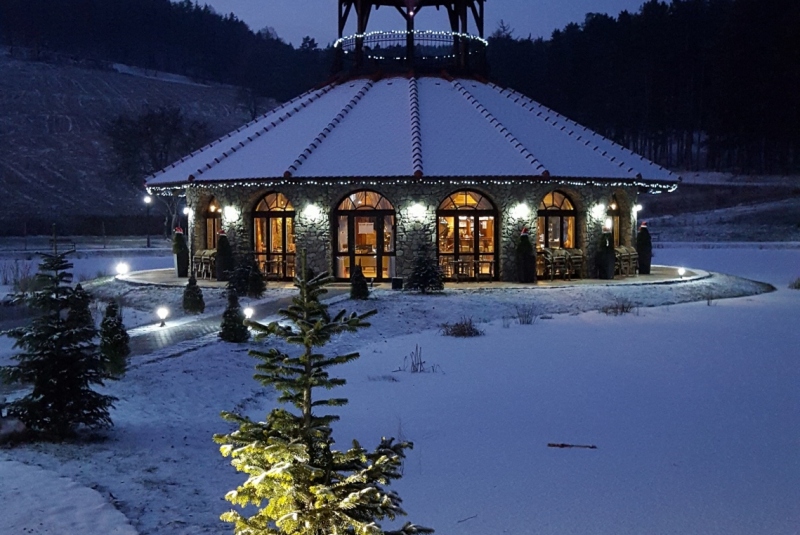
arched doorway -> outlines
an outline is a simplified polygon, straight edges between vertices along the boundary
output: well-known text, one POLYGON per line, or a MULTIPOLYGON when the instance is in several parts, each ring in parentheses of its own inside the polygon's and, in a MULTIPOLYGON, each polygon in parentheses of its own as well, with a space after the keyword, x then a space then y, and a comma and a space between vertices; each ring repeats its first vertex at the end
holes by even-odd
POLYGON ((576 241, 576 211, 572 202, 564 192, 554 191, 545 195, 538 208, 537 235, 537 249, 548 248, 561 248, 570 249, 575 247, 576 241))
POLYGON ((216 249, 219 233, 221 229, 221 209, 218 201, 213 197, 211 197, 204 214, 205 224, 205 249, 216 249))
POLYGON ((295 257, 296 251, 294 229, 294 221, 295 211, 290 201, 282 193, 270 193, 263 197, 256 207, 253 213, 253 247, 259 267, 268 278, 281 279, 292 279, 295 274, 295 257))
POLYGON ((621 245, 620 236, 621 227, 620 226, 620 206, 616 195, 612 195, 607 211, 607 217, 610 221, 611 225, 610 226, 612 233, 614 247, 618 247, 621 245))
POLYGON ((450 195, 441 202, 437 211, 437 250, 439 264, 446 278, 451 280, 472 279, 496 279, 497 270, 499 234, 498 212, 493 203, 481 193, 469 190, 462 190, 450 195))
POLYGON ((350 279, 351 267, 357 265, 361 267, 366 278, 378 280, 387 280, 394 276, 395 262, 395 229, 396 213, 392 204, 382 195, 374 191, 362 190, 350 194, 342 200, 333 214, 334 256, 334 264, 335 276, 340 279, 350 279))

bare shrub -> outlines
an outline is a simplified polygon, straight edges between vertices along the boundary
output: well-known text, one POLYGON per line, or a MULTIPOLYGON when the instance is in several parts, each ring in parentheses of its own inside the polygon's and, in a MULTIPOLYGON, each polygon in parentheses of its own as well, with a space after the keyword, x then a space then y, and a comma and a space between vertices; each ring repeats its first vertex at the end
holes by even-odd
POLYGON ((789 288, 792 289, 796 290, 800 290, 800 276, 793 281, 789 284, 789 288))
POLYGON ((453 324, 445 323, 441 325, 441 333, 446 336, 463 337, 474 337, 483 335, 485 333, 481 329, 477 328, 473 322, 472 318, 462 317, 461 320, 453 324))
POLYGON ((636 305, 630 299, 623 297, 617 297, 612 304, 602 307, 600 311, 608 315, 617 316, 633 312, 636 308, 636 305))
POLYGON ((441 369, 438 365, 434 365, 427 367, 425 366, 425 362, 422 358, 422 348, 415 344, 415 350, 403 359, 403 364, 393 372, 400 372, 409 371, 412 373, 432 373, 437 371, 437 368, 441 369))
POLYGON ((538 318, 538 314, 535 305, 531 304, 525 305, 517 305, 515 307, 517 319, 520 325, 533 325, 538 318))

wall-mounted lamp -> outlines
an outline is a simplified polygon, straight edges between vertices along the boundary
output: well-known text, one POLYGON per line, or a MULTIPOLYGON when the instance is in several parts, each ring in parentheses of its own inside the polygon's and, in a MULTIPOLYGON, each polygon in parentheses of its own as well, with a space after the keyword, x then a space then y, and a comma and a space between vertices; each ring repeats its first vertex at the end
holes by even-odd
POLYGON ((526 203, 519 203, 512 208, 510 215, 512 219, 523 220, 527 220, 530 215, 531 211, 529 207, 526 203))
POLYGON ((317 205, 312 203, 307 205, 303 211, 303 215, 308 219, 312 221, 317 221, 321 219, 322 213, 322 209, 317 205))
POLYGON ((427 211, 425 207, 420 203, 415 203, 409 207, 408 212, 411 219, 415 221, 424 221, 427 211))
POLYGON ((591 210, 591 214, 594 219, 601 219, 605 213, 606 209, 606 205, 600 203, 593 206, 591 210))
POLYGON ((224 216, 227 221, 233 221, 237 220, 239 216, 239 212, 235 207, 231 206, 226 206, 223 211, 224 216))

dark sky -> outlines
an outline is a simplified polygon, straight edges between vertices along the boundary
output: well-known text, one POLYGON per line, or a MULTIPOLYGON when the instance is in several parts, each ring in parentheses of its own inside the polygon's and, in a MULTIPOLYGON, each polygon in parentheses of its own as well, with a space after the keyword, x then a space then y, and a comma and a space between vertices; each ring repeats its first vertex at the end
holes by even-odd
MULTIPOLYGON (((285 40, 297 44, 308 34, 323 46, 336 39, 336 12, 337 0, 199 0, 201 4, 206 3, 222 14, 233 13, 256 31, 268 26, 274 28, 278 35, 285 40)), ((523 37, 527 35, 549 37, 554 29, 561 28, 570 22, 582 22, 587 12, 603 12, 616 15, 622 10, 637 11, 644 0, 486 0, 486 33, 490 35, 502 18, 514 29, 514 36, 523 37)), ((405 25, 395 9, 381 8, 370 19, 370 30, 403 29, 405 25)), ((421 11, 416 25, 417 29, 447 29, 447 15, 430 7, 421 11)), ((354 33, 354 26, 344 33, 354 33)))

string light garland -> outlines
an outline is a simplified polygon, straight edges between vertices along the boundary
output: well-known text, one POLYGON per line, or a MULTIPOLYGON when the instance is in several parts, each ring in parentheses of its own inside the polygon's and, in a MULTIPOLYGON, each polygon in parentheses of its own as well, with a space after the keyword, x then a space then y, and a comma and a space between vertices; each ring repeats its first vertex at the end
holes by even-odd
POLYGON ((397 39, 401 37, 405 38, 412 34, 415 38, 426 39, 451 39, 455 37, 477 42, 485 46, 489 45, 488 40, 475 35, 464 33, 448 31, 420 30, 392 30, 388 31, 374 31, 361 34, 355 34, 337 39, 332 46, 335 48, 347 46, 353 46, 357 40, 368 40, 375 37, 386 39, 397 39))

